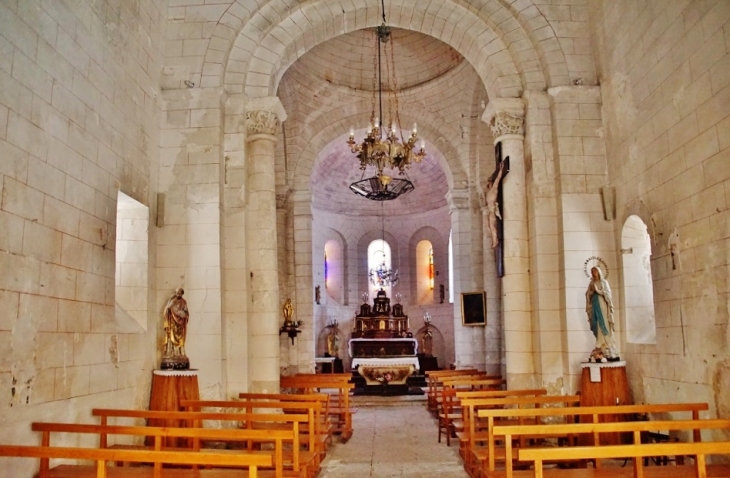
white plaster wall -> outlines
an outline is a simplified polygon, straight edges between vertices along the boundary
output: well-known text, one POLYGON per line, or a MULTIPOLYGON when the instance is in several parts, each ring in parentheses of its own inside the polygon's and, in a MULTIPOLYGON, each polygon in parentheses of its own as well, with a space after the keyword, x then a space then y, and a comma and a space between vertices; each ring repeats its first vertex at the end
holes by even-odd
POLYGON ((662 2, 592 0, 591 17, 596 29, 595 42, 599 60, 610 184, 616 187, 618 216, 613 233, 618 239, 624 220, 635 213, 648 225, 652 243, 652 269, 657 332, 656 345, 626 345, 626 355, 634 399, 650 402, 672 400, 709 401, 712 414, 728 417, 730 394, 727 389, 728 319, 730 240, 730 160, 730 4, 726 1, 684 1, 662 2), (680 240, 682 269, 672 269, 667 240, 676 227, 680 240))
MULTIPOLYGON (((0 443, 38 443, 38 437, 29 431, 32 420, 92 421, 88 411, 94 406, 141 407, 147 405, 151 372, 156 360, 156 329, 133 335, 114 319, 116 197, 118 189, 153 209, 157 174, 159 72, 162 61, 165 2, 161 0, 77 2, 8 0, 0 3, 0 271, 0 389, 4 398, 0 401, 0 443)), ((30 476, 37 465, 35 461, 1 459, 0 476, 30 476)), ((148 279, 154 283, 154 269, 148 269, 148 279)), ((150 249, 150 261, 155 262, 155 250, 150 249)), ((154 245, 155 231, 150 231, 150 242, 154 245)))

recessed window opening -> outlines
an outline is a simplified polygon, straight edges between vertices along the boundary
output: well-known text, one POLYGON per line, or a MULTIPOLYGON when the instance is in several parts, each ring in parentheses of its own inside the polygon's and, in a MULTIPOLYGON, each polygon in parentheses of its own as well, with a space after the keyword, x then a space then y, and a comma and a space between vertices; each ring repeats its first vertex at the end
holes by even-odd
POLYGON ((656 344, 656 327, 653 294, 653 286, 651 266, 651 243, 646 224, 637 215, 631 215, 625 223, 622 232, 621 247, 624 283, 624 299, 626 316, 626 337, 628 343, 645 344, 656 344))
POLYGON ((392 258, 390 245, 382 239, 378 239, 371 242, 368 247, 368 292, 371 299, 376 296, 377 291, 382 288, 390 298, 391 297, 392 288, 389 280, 383 280, 386 274, 392 275, 398 272, 391 269, 391 262, 392 258))
POLYGON ((117 198, 117 213, 115 263, 115 306, 116 322, 121 323, 136 323, 147 331, 148 289, 148 261, 149 212, 146 206, 120 191, 117 198))
POLYGON ((427 240, 421 240, 416 247, 416 280, 417 304, 429 304, 433 302, 434 273, 433 264, 433 248, 431 242, 427 240))

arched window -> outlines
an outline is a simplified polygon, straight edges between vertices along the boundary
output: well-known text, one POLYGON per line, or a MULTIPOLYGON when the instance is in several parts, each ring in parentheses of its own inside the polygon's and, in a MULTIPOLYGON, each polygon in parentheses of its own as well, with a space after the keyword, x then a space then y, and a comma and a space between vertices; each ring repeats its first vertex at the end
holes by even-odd
POLYGON ((625 223, 622 232, 621 248, 623 263, 624 300, 626 315, 626 337, 628 343, 647 344, 656 344, 656 328, 653 295, 651 263, 651 243, 646 224, 637 215, 631 215, 625 223))
MULTIPOLYGON (((392 290, 389 282, 386 283, 379 279, 378 271, 391 271, 391 249, 388 243, 380 238, 371 242, 368 247, 368 292, 371 298, 375 297, 378 290, 383 289, 390 298, 392 290)), ((397 272, 392 270, 391 275, 397 272)))
POLYGON ((434 275, 433 248, 431 242, 427 240, 421 240, 416 247, 416 280, 417 304, 429 304, 433 302, 434 275))
POLYGON ((342 252, 340 244, 334 240, 330 240, 325 243, 324 250, 324 270, 325 288, 328 296, 337 303, 341 303, 341 297, 343 285, 342 261, 342 252))
POLYGON ((450 231, 449 237, 448 250, 448 269, 449 303, 454 303, 454 294, 453 271, 453 250, 452 235, 453 231, 450 231))

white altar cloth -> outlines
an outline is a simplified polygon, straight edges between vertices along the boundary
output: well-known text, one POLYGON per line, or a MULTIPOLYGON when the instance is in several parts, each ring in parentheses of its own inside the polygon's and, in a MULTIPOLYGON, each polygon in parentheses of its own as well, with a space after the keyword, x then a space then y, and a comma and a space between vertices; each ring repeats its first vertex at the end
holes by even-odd
POLYGON ((381 358, 352 358, 351 367, 354 370, 360 365, 380 367, 391 366, 401 366, 412 365, 415 370, 419 370, 419 363, 417 357, 411 357, 403 356, 405 357, 381 358))

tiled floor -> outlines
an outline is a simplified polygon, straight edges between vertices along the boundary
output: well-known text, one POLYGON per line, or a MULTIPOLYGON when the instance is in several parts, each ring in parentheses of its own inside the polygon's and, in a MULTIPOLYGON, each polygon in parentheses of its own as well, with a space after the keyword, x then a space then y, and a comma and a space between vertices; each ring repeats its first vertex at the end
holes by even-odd
POLYGON ((390 401, 386 400, 357 404, 358 411, 353 417, 354 435, 345 445, 337 440, 335 446, 330 449, 326 458, 323 462, 319 478, 358 478, 367 477, 388 478, 392 477, 415 478, 468 478, 458 454, 458 442, 447 447, 445 443, 437 443, 437 429, 435 420, 427 411, 423 401, 397 401, 397 397, 392 397, 390 401))

